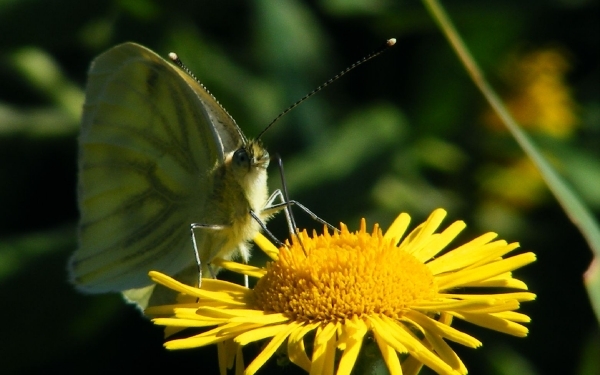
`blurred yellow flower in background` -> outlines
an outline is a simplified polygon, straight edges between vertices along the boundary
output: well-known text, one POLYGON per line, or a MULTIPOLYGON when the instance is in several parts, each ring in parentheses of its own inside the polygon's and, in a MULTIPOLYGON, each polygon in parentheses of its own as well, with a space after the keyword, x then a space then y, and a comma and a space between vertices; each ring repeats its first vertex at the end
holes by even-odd
MULTIPOLYGON (((510 92, 505 98, 505 102, 509 110, 517 122, 525 128, 558 138, 569 137, 576 128, 580 121, 577 115, 577 106, 565 77, 570 67, 564 52, 557 48, 545 48, 512 58, 504 67, 505 82, 510 92)), ((484 123, 497 129, 504 129, 504 125, 500 121, 496 114, 490 109, 484 113, 484 123)))
MULTIPOLYGON (((504 101, 509 111, 518 124, 534 136, 543 136, 556 139, 566 139, 572 137, 580 124, 579 109, 567 80, 570 65, 567 50, 557 47, 548 47, 513 54, 501 66, 500 80, 505 87, 504 101)), ((522 211, 540 207, 549 196, 546 183, 537 169, 527 156, 520 154, 516 157, 510 148, 494 148, 494 144, 489 144, 489 149, 496 161, 483 164, 478 171, 483 200, 480 205, 478 214, 480 222, 493 227, 505 233, 517 233, 518 228, 522 226, 522 211)), ((485 125, 497 131, 507 132, 506 128, 491 108, 487 108, 481 118, 485 125)))

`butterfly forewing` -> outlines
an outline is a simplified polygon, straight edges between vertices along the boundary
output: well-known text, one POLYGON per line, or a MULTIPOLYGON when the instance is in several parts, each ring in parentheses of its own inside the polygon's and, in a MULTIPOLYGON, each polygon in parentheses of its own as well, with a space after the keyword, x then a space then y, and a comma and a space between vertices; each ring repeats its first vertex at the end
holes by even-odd
POLYGON ((231 152, 240 148, 243 144, 247 143, 247 139, 235 121, 208 91, 197 81, 188 74, 180 70, 176 71, 181 77, 194 91, 198 95, 198 99, 205 104, 205 110, 219 137, 219 140, 225 153, 231 152))
POLYGON ((95 292, 136 288, 149 285, 148 270, 155 269, 172 275, 195 263, 189 232, 189 224, 196 222, 211 222, 203 209, 215 183, 210 173, 223 160, 224 146, 236 141, 230 128, 223 142, 211 120, 233 121, 207 92, 196 82, 194 87, 181 78, 183 72, 144 47, 130 43, 113 48, 96 59, 89 73, 80 140, 79 203, 82 221, 79 229, 80 245, 71 262, 72 279, 80 288, 95 292))

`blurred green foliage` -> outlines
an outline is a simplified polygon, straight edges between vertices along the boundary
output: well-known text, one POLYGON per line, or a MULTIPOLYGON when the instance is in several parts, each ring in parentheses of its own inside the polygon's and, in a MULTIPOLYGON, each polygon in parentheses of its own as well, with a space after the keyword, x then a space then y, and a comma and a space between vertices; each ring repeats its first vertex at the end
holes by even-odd
MULTIPOLYGON (((86 373, 176 370, 216 373, 215 347, 169 353, 162 349, 162 332, 116 295, 83 296, 67 283, 66 260, 75 247, 77 130, 87 68, 94 57, 119 42, 136 41, 164 55, 174 50, 236 119, 248 137, 258 134, 281 110, 390 37, 398 38, 397 46, 334 84, 290 113, 263 137, 269 153, 282 155, 290 194, 330 223, 344 222, 355 229, 361 216, 385 226, 401 211, 407 211, 417 223, 436 207, 447 208, 450 221, 464 218, 469 226, 463 241, 490 230, 538 254, 538 261, 517 273, 539 297, 521 308, 533 318, 528 339, 518 339, 464 324, 459 327, 485 342, 478 351, 454 346, 472 374, 593 374, 600 366, 600 336, 581 279, 592 257, 584 241, 533 172, 523 166, 523 155, 510 136, 490 120, 486 105, 420 3, 388 0, 241 1, 46 1, 0 1, 0 295, 4 297, 2 339, 0 343, 0 373, 86 373)), ((569 100, 558 101, 575 117, 567 133, 558 136, 535 125, 527 128, 549 158, 598 216, 600 209, 600 42, 598 1, 480 2, 460 0, 444 5, 483 69, 509 103, 516 102, 538 113, 544 109, 523 98, 529 76, 518 76, 518 63, 537 51, 557 50, 567 67, 553 77, 562 83, 541 96, 562 92, 569 100)), ((284 219, 275 218, 268 226, 281 237, 286 236, 284 219)), ((283 370, 272 361, 263 373, 297 372, 293 364, 283 370)), ((319 228, 299 211, 296 218, 301 227, 319 228)), ((271 189, 280 187, 276 168, 271 168, 271 189)), ((246 350, 249 362, 258 346, 246 350)))

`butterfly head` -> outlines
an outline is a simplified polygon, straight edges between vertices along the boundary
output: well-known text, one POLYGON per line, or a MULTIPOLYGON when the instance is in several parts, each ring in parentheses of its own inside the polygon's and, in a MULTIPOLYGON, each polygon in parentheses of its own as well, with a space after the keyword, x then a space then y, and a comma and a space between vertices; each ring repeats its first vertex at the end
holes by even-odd
POLYGON ((243 146, 236 150, 231 157, 231 161, 234 168, 242 173, 249 173, 254 169, 263 170, 268 167, 270 160, 269 154, 259 141, 249 141, 243 146))
POLYGON ((251 140, 247 142, 231 154, 226 162, 228 164, 234 178, 244 186, 249 184, 251 185, 255 181, 265 179, 266 182, 266 170, 269 164, 270 160, 269 154, 262 145, 260 141, 251 140))
POLYGON ((267 169, 270 159, 269 155, 260 142, 250 140, 231 154, 228 165, 228 169, 232 172, 231 176, 235 179, 244 192, 249 202, 252 209, 256 211, 261 209, 267 198, 267 169))

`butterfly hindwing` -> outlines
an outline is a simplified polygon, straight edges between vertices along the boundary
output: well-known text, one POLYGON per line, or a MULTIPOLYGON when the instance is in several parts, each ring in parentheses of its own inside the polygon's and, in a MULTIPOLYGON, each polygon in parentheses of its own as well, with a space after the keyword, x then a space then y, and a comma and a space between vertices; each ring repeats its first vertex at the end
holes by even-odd
POLYGON ((189 224, 196 222, 209 222, 204 206, 212 190, 214 182, 210 172, 223 161, 224 146, 217 128, 212 123, 222 110, 213 98, 198 83, 195 88, 181 78, 181 71, 144 47, 127 42, 110 50, 97 58, 90 69, 80 138, 79 201, 81 220, 79 231, 79 249, 72 258, 71 265, 72 278, 81 289, 96 292, 143 287, 151 283, 146 274, 152 268, 172 275, 195 263, 189 232, 189 224))

